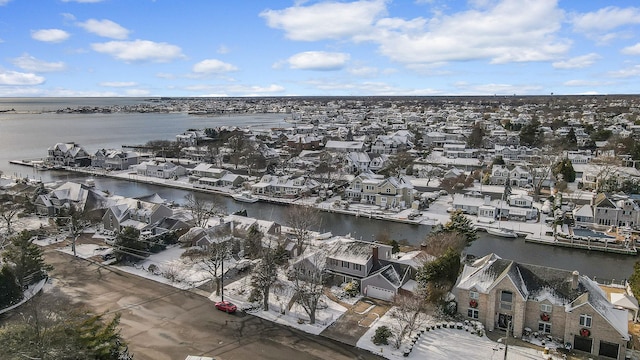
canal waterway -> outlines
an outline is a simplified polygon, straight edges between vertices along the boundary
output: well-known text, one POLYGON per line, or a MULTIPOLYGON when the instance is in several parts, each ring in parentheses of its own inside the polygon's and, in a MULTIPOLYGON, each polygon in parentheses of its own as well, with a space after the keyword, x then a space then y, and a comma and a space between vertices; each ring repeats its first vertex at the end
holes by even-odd
MULTIPOLYGON (((466 250, 469 254, 480 257, 490 253, 495 253, 503 258, 520 262, 578 271, 582 274, 601 280, 615 280, 619 282, 629 277, 633 270, 633 265, 639 258, 635 256, 622 255, 557 247, 526 242, 524 238, 510 239, 496 237, 479 231, 479 238, 466 250)), ((415 245, 419 245, 430 232, 431 227, 427 225, 414 225, 352 216, 334 213, 322 212, 317 232, 330 232, 335 235, 344 235, 348 234, 357 239, 372 241, 381 234, 387 234, 389 238, 415 245)), ((181 205, 190 191, 103 177, 94 178, 96 187, 114 194, 130 197, 142 196, 157 193, 163 198, 181 205)), ((251 204, 235 202, 232 198, 220 195, 196 193, 196 196, 212 200, 219 204, 229 213, 246 210, 248 216, 285 223, 287 206, 260 202, 251 204)), ((50 171, 49 174, 54 180, 83 182, 86 177, 76 173, 50 171)))

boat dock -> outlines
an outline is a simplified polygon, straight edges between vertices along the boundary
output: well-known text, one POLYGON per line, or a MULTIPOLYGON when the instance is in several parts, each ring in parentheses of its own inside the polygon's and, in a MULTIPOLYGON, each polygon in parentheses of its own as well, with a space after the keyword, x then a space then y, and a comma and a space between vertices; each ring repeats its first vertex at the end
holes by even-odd
POLYGON ((589 238, 585 240, 580 238, 567 239, 562 237, 544 236, 531 234, 525 237, 525 241, 535 243, 570 248, 592 251, 596 251, 628 255, 637 255, 638 253, 634 243, 632 242, 626 244, 612 241, 608 242, 599 241, 589 238))

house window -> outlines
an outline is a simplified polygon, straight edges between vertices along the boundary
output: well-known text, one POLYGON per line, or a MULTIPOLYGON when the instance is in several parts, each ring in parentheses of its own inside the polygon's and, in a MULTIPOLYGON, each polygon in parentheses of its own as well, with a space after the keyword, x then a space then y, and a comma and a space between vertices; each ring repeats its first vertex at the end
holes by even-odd
POLYGON ((545 313, 551 313, 552 311, 552 306, 548 304, 541 304, 540 306, 540 310, 545 313))
POLYGON ((592 322, 592 318, 590 315, 586 314, 581 314, 580 316, 580 320, 579 322, 580 326, 587 327, 591 327, 592 322))
POLYGON ((504 310, 511 310, 512 308, 513 293, 509 291, 502 291, 500 297, 500 308, 504 310))
POLYGON ((479 317, 479 310, 473 308, 469 308, 468 311, 468 316, 469 318, 478 319, 479 317))
POLYGON ((475 300, 479 299, 479 293, 475 291, 470 291, 469 294, 469 298, 471 299, 475 299, 475 300))
POLYGON ((344 268, 349 268, 349 262, 346 261, 342 261, 341 266, 344 268))
POLYGON ((362 269, 362 265, 358 264, 354 264, 353 266, 354 270, 361 271, 362 269))
POLYGON ((551 323, 545 322, 539 322, 538 331, 543 333, 547 333, 547 334, 551 333, 551 323))

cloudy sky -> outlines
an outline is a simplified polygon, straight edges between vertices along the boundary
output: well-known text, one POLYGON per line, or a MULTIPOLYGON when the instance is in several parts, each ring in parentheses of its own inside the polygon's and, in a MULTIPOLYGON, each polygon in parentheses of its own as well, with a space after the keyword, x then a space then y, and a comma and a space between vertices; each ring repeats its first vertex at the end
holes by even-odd
POLYGON ((640 92, 640 3, 636 0, 362 0, 358 1, 204 0, 0 0, 0 96, 305 96, 390 95, 470 95, 627 94, 640 92))

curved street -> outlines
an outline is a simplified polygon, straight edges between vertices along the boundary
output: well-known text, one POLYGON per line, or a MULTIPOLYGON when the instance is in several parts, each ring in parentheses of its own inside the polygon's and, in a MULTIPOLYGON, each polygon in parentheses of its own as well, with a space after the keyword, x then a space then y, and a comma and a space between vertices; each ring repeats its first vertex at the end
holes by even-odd
POLYGON ((113 267, 101 267, 94 263, 48 248, 45 254, 46 262, 55 267, 50 274, 54 284, 74 299, 85 304, 96 313, 121 312, 121 332, 136 360, 183 360, 189 355, 207 356, 225 360, 230 359, 382 359, 373 354, 324 337, 307 334, 296 329, 286 327, 243 313, 230 315, 217 310, 209 299, 194 292, 180 289, 120 271, 113 267))

